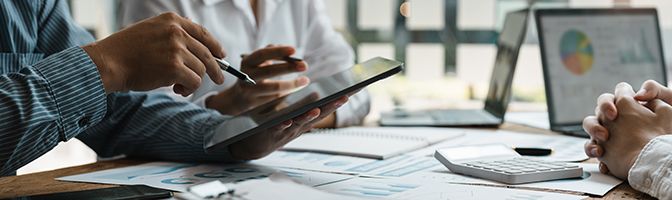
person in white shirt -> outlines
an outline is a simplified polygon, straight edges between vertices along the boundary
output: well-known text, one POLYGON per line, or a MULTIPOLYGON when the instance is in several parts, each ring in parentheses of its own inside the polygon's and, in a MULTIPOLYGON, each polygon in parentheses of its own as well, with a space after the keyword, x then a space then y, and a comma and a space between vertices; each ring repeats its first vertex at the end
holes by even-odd
MULTIPOLYGON (((226 78, 224 84, 218 85, 205 78, 199 89, 192 95, 184 99, 205 107, 216 109, 223 114, 235 115, 282 95, 296 88, 304 86, 310 81, 334 74, 350 67, 354 64, 354 53, 346 41, 333 29, 327 16, 324 3, 320 0, 142 0, 121 0, 120 5, 120 22, 125 26, 164 12, 175 12, 207 28, 217 39, 230 56, 225 59, 232 63, 241 63, 242 71, 248 72, 255 81, 262 83, 255 86, 250 86, 236 81, 236 78, 226 78), (306 62, 282 62, 282 58, 291 55, 302 59, 306 62), (275 46, 271 44, 280 44, 288 46, 275 46)), ((350 97, 348 102, 331 115, 316 124, 316 128, 342 127, 360 124, 369 111, 369 96, 365 90, 350 97)), ((170 91, 164 87, 163 91, 170 91)))
POLYGON ((633 188, 660 199, 672 199, 672 134, 672 90, 654 81, 650 80, 643 83, 641 88, 636 94, 630 85, 626 83, 619 83, 616 87, 614 94, 606 93, 598 97, 595 115, 586 117, 583 122, 583 127, 592 138, 585 146, 586 154, 591 157, 597 157, 600 161, 600 171, 628 181, 633 188))

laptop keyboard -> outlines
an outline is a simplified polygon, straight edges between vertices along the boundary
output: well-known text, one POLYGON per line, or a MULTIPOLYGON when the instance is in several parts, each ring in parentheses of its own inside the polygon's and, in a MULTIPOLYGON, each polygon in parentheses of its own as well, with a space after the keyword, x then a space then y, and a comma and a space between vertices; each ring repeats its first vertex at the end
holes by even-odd
POLYGON ((497 119, 488 113, 484 111, 476 110, 451 110, 448 112, 436 112, 432 113, 432 117, 433 117, 435 121, 442 122, 457 122, 461 123, 478 122, 487 122, 491 120, 496 121, 497 119))

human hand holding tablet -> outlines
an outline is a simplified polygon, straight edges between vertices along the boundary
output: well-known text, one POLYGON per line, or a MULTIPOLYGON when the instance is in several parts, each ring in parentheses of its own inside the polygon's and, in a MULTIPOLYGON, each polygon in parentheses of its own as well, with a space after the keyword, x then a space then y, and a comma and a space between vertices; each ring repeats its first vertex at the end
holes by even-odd
POLYGON ((404 63, 378 57, 356 65, 349 69, 337 73, 333 75, 315 80, 309 85, 283 97, 254 108, 234 117, 218 127, 216 131, 207 138, 205 147, 207 151, 217 151, 226 148, 232 150, 231 154, 238 159, 254 159, 265 155, 290 141, 293 137, 283 143, 285 136, 279 140, 272 140, 273 135, 280 130, 286 132, 281 134, 292 134, 296 136, 303 132, 310 130, 312 123, 318 121, 320 117, 325 117, 345 102, 348 96, 375 82, 393 75, 401 71, 404 63), (250 151, 249 156, 237 156, 235 150, 250 151), (263 152, 257 152, 255 146, 263 146, 265 145, 270 147, 261 148, 263 152), (296 127, 286 122, 291 121, 295 123, 302 123, 296 127), (241 146, 251 146, 246 149, 241 146))
MULTIPOLYGON (((249 160, 261 158, 280 148, 286 144, 300 136, 303 133, 312 129, 314 125, 333 113, 341 106, 347 102, 349 96, 343 96, 329 103, 326 105, 319 108, 315 108, 293 119, 288 120, 282 123, 257 134, 254 134, 238 142, 231 144, 229 148, 229 152, 234 159, 243 160, 249 160)), ((314 100, 318 95, 311 95, 302 101, 309 101, 314 100)))

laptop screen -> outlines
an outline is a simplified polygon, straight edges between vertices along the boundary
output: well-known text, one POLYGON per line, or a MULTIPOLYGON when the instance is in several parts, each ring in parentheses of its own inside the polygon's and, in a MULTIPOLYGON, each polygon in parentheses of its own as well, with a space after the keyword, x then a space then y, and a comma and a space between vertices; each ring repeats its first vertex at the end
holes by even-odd
POLYGON ((504 24, 504 25, 497 42, 497 52, 495 64, 492 73, 488 92, 485 103, 485 109, 496 117, 503 118, 505 112, 511 96, 511 86, 520 47, 525 37, 527 21, 528 9, 507 13, 504 24))
POLYGON ((627 82, 637 90, 645 80, 651 79, 666 84, 666 76, 656 10, 654 9, 543 9, 536 11, 536 16, 542 54, 544 76, 545 80, 549 114, 552 126, 565 125, 580 125, 584 117, 594 114, 597 97, 601 94, 607 92, 613 93, 615 85, 620 82, 627 82))

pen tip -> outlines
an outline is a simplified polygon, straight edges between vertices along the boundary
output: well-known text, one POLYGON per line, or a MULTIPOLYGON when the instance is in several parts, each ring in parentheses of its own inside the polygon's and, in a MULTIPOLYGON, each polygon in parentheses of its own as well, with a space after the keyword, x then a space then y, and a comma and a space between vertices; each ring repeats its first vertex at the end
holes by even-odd
POLYGON ((246 81, 249 85, 250 84, 256 85, 256 82, 248 76, 249 77, 246 77, 245 83, 246 81))

